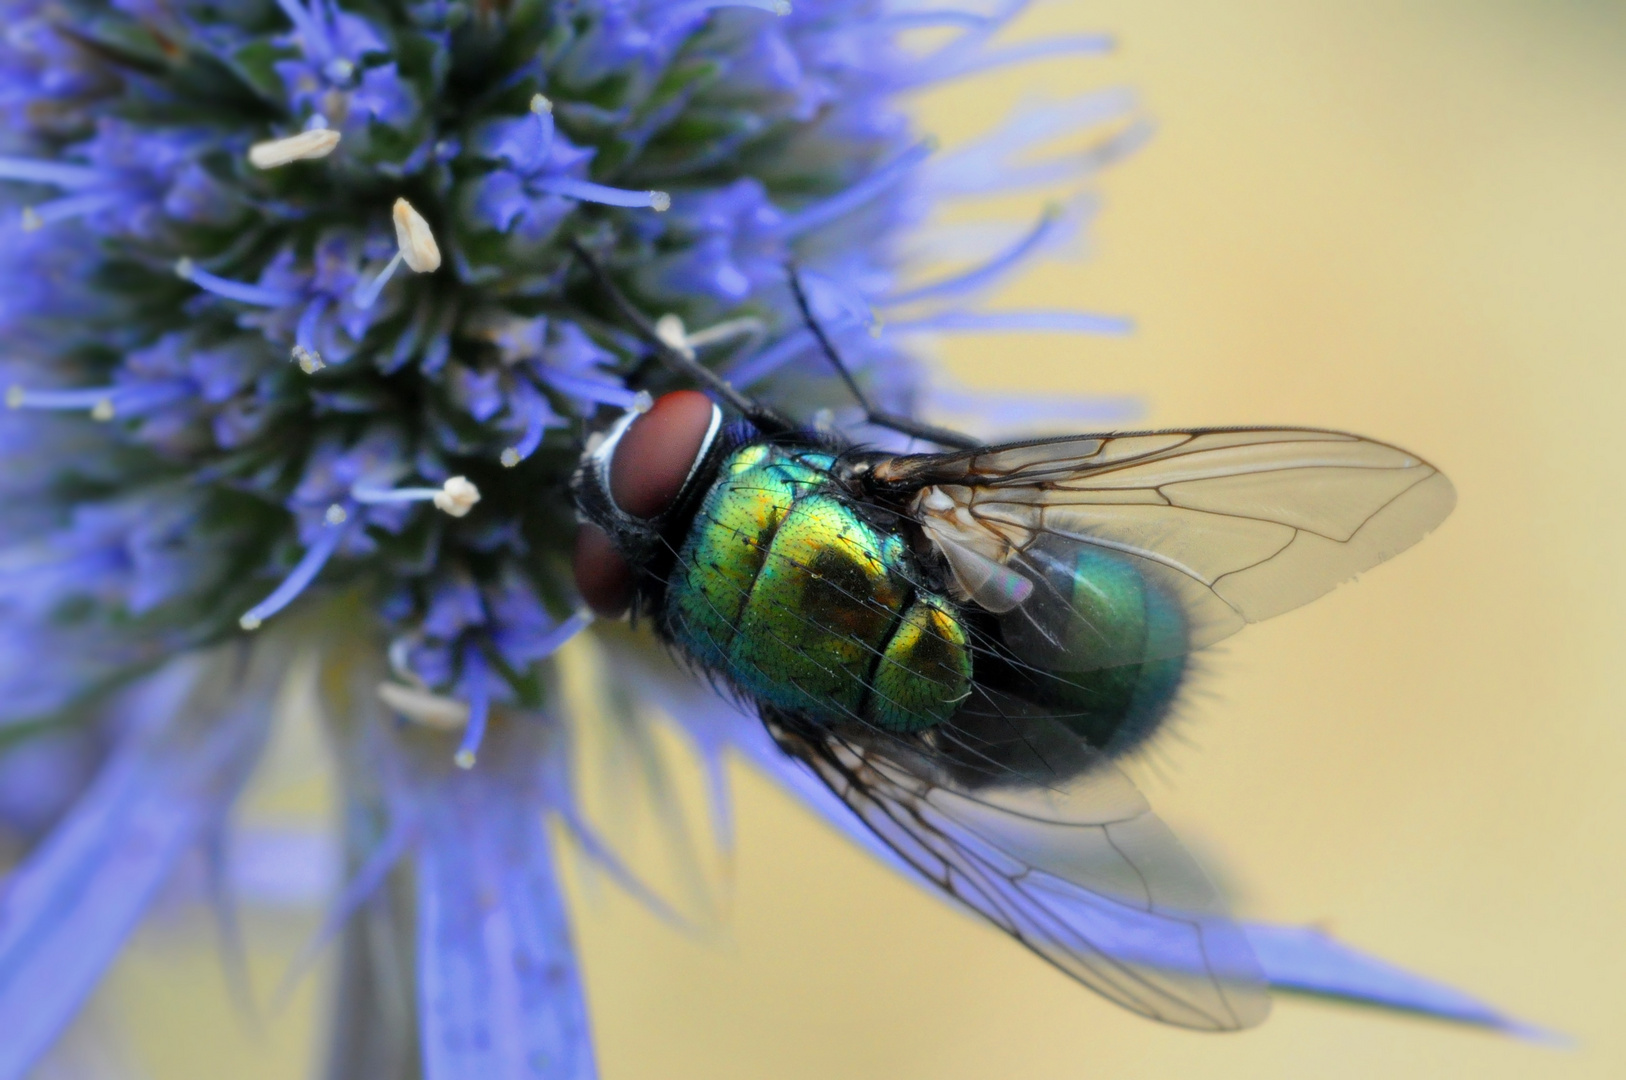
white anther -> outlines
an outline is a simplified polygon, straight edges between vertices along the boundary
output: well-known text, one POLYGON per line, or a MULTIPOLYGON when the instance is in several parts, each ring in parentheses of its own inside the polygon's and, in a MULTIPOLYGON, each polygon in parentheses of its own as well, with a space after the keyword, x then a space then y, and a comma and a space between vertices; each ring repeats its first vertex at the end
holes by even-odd
POLYGON ((393 216, 396 236, 401 255, 409 268, 418 273, 432 272, 441 265, 441 254, 427 222, 405 198, 397 198, 393 208, 393 216))
POLYGON ((668 192, 657 190, 649 190, 647 194, 650 200, 650 207, 658 213, 665 212, 670 209, 672 200, 668 192))
POLYGON ((329 155, 341 141, 341 132, 328 129, 324 126, 310 129, 291 136, 257 143, 250 147, 248 157, 251 164, 258 169, 267 170, 285 165, 295 161, 320 159, 329 155))
POLYGON ((113 420, 115 413, 114 404, 110 398, 102 398, 95 403, 90 411, 90 415, 93 420, 100 422, 107 422, 113 420))
POLYGON ((173 269, 177 277, 187 281, 191 281, 193 277, 195 266, 194 261, 189 257, 180 257, 175 263, 173 269))
POLYGON ((653 407, 654 399, 651 393, 646 390, 639 390, 635 396, 630 408, 636 412, 642 414, 648 413, 653 407))
POLYGON ((550 99, 538 92, 531 99, 529 105, 530 111, 537 115, 550 115, 553 111, 553 104, 550 99))
POLYGON ((501 453, 499 458, 500 462, 504 467, 511 468, 516 467, 522 460, 517 448, 510 447, 504 449, 501 453))
POLYGON ((314 351, 305 349, 303 346, 295 345, 291 352, 291 360, 298 364, 302 371, 309 375, 321 370, 327 366, 318 353, 314 351))
POLYGON ((25 206, 21 212, 21 226, 24 231, 31 232, 43 228, 44 222, 33 206, 25 206))
POLYGON ((329 506, 324 513, 324 519, 328 525, 333 526, 344 524, 348 519, 348 513, 342 505, 336 503, 329 506))
POLYGON ((790 15, 792 11, 792 6, 789 0, 778 0, 773 6, 773 10, 776 15, 783 17, 790 15))
POLYGON ((262 624, 262 620, 258 617, 252 614, 245 614, 239 618, 239 625, 241 629, 251 632, 257 630, 262 624))
POLYGON ((472 769, 476 763, 476 756, 475 752, 465 749, 459 749, 454 755, 454 763, 458 768, 466 770, 472 769))
POLYGON ((25 389, 19 385, 10 385, 7 390, 5 396, 5 403, 9 409, 19 409, 24 405, 25 389))
POLYGON ((441 264, 441 253, 426 220, 403 198, 398 198, 393 207, 392 214, 398 247, 397 253, 381 271, 369 281, 359 284, 354 293, 353 302, 358 309, 367 310, 375 303, 383 288, 403 262, 415 272, 423 273, 435 271, 441 264))
POLYGON ((453 476, 446 480, 441 490, 433 496, 433 504, 440 510, 451 516, 460 518, 466 516, 481 497, 478 488, 463 476, 453 476))
POLYGON ((434 694, 430 691, 393 682, 381 682, 377 688, 378 696, 385 704, 409 720, 423 726, 438 730, 451 731, 461 730, 468 725, 470 709, 466 702, 434 694))
POLYGON ((655 334, 661 341, 686 359, 693 360, 695 355, 681 318, 672 312, 659 317, 655 324, 655 334))
POLYGON ((811 423, 815 431, 826 434, 835 433, 835 419, 833 410, 826 406, 815 411, 811 418, 811 423))

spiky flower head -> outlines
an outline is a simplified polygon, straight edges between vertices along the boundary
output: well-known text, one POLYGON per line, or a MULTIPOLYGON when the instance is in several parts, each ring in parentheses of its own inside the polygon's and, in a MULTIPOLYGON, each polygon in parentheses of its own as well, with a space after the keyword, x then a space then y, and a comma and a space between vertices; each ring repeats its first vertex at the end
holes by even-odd
MULTIPOLYGON (((899 288, 899 233, 931 209, 922 166, 929 153, 894 101, 899 92, 970 67, 999 17, 892 12, 877 3, 558 3, 375 5, 287 1, 173 5, 23 4, 0 65, 14 75, 12 143, 0 164, 16 204, 3 257, 7 441, 20 455, 4 481, 42 505, 20 533, 40 542, 37 560, 17 572, 17 600, 83 640, 76 679, 37 672, 28 693, 5 695, 7 715, 38 714, 131 667, 265 622, 309 590, 358 589, 399 642, 400 675, 463 700, 535 701, 534 667, 572 607, 556 565, 573 527, 560 479, 593 418, 666 386, 634 336, 609 313, 566 246, 572 238, 596 248, 664 326, 751 389, 772 396, 771 376, 809 351, 785 289, 786 260, 802 260, 821 285, 821 308, 841 330, 908 300, 917 319, 934 296, 899 288), (939 22, 959 35, 931 56, 904 52, 899 33, 939 22)), ((890 340, 857 335, 854 360, 894 405, 912 405, 915 370, 890 340)), ((823 372, 780 397, 804 414, 839 402, 823 372)))

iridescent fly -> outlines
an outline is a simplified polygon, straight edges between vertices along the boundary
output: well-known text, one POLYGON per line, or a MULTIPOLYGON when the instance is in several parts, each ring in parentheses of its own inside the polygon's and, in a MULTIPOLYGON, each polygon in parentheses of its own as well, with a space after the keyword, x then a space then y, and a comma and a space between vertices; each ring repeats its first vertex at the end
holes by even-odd
MULTIPOLYGON (((800 429, 664 343, 584 250, 576 253, 664 361, 742 414, 732 426, 712 399, 693 390, 671 392, 591 441, 575 474, 574 493, 583 524, 575 559, 578 589, 604 615, 632 609, 686 662, 754 703, 779 746, 811 768, 906 865, 1076 979, 1141 1015, 1192 1028, 1226 1031, 1258 1023, 1269 1010, 1263 978, 1247 943, 1198 867, 1112 762, 1150 737, 1169 713, 1192 654, 1251 623, 1296 608, 1415 543, 1452 510, 1455 491, 1439 470, 1404 450, 1353 435, 1308 429, 1244 428, 1075 436, 980 446, 962 436, 870 410, 870 422, 950 448, 942 453, 882 454, 800 429)), ((864 399, 811 314, 793 270, 791 281, 810 328, 861 403, 864 399)))

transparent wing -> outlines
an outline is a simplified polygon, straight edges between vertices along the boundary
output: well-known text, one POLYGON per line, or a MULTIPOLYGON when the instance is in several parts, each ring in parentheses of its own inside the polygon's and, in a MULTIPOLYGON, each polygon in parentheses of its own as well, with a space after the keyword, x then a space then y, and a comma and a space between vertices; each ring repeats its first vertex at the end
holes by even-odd
MULTIPOLYGON (((1180 1026, 1213 1031, 1241 1029, 1261 1022, 1270 1010, 1263 976, 1244 936, 1228 917, 1203 873, 1124 775, 1100 758, 1061 787, 1041 785, 974 786, 958 783, 927 754, 912 754, 901 747, 770 720, 770 729, 783 748, 804 761, 906 863, 951 896, 1078 981, 1143 1016, 1180 1026)), ((1088 752, 1070 738, 1074 753, 1088 752)))
POLYGON ((1383 443, 1333 431, 1267 429, 1228 429, 1070 438, 1008 445, 955 454, 900 457, 876 468, 883 482, 919 486, 913 512, 952 568, 964 595, 1003 617, 1013 642, 1077 654, 1077 642, 1091 628, 1056 623, 1074 610, 1073 571, 1086 551, 1128 562, 1185 614, 1185 629, 1132 655, 1098 652, 1089 666, 1109 666, 1206 646, 1251 623, 1294 609, 1412 545, 1448 515, 1456 498, 1445 475, 1417 456, 1383 443))

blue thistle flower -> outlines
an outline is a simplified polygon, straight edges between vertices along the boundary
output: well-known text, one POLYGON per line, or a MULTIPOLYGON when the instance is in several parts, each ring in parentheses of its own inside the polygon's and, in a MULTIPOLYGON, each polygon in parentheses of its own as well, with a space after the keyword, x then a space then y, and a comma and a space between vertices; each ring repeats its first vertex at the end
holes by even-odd
MULTIPOLYGON (((347 935, 333 1060, 343 1075, 494 1075, 591 1076, 585 1007, 542 815, 550 814, 630 889, 641 888, 576 808, 554 651, 586 626, 562 571, 575 526, 563 487, 585 420, 641 405, 639 342, 600 311, 566 241, 588 238, 672 340, 779 405, 847 424, 856 415, 816 355, 782 280, 788 257, 804 264, 814 305, 884 408, 908 413, 928 395, 909 335, 990 329, 1122 332, 1123 320, 1077 312, 975 312, 973 301, 1078 225, 1084 204, 1046 210, 1003 248, 948 277, 922 282, 901 261, 902 240, 944 199, 993 189, 1082 184, 1144 135, 1130 98, 1114 92, 1044 107, 971 148, 942 156, 913 130, 899 94, 1042 54, 1101 52, 1101 37, 993 45, 1021 3, 991 10, 898 9, 874 0, 626 0, 124 2, 9 0, 1 57, 0 381, 8 408, 0 427, 0 854, 22 852, 0 898, 0 1079, 26 1072, 71 1017, 184 851, 219 846, 229 810, 267 736, 275 691, 301 652, 316 651, 347 794, 346 857, 354 872, 324 936, 347 935), (402 1009, 368 967, 386 939, 416 968, 415 1000, 402 1009), (406 859, 416 865, 414 928, 397 894, 357 912, 406 859), (1035 157, 1054 135, 1096 124, 1104 134, 1087 152, 1035 157), (932 50, 906 48, 903 36, 925 28, 948 38, 932 50), (385 922, 383 936, 356 930, 351 918, 385 922)), ((771 746, 756 721, 683 685, 625 635, 605 634, 623 694, 654 699, 700 746, 726 824, 721 757, 740 752, 867 842, 857 824, 771 746)), ((1402 979, 1352 995, 1403 1000, 1402 979)))

